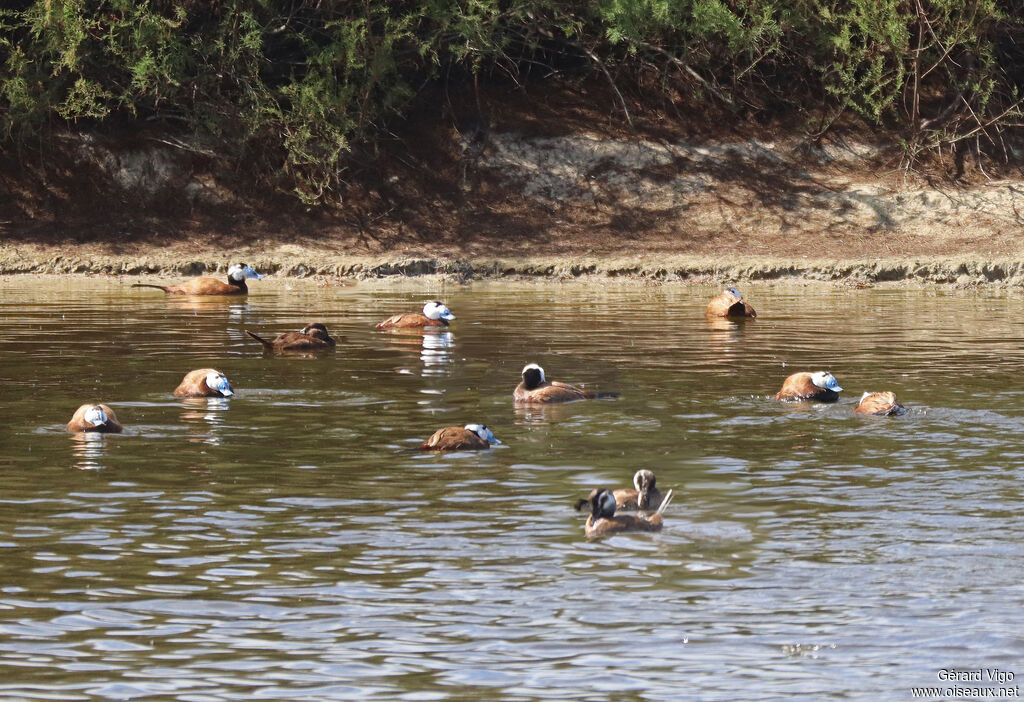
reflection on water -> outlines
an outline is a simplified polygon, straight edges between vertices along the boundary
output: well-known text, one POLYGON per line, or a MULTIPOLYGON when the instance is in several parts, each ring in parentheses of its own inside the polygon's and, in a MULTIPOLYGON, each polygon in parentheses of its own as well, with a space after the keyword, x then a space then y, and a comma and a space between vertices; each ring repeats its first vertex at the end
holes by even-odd
POLYGON ((98 432, 81 432, 70 435, 72 443, 72 454, 78 460, 72 463, 73 467, 82 470, 93 470, 105 467, 101 462, 104 457, 107 434, 98 432))
POLYGON ((277 287, 268 279, 245 300, 167 298, 102 280, 1 278, 0 421, 5 469, 0 504, 0 656, 4 662, 0 699, 326 700, 599 699, 659 700, 910 699, 908 687, 933 685, 938 669, 985 666, 1013 671, 1021 659, 1024 467, 1020 375, 1024 302, 1018 293, 824 289, 745 286, 757 320, 705 320, 704 306, 721 288, 475 284, 451 290, 366 283, 354 288, 277 287), (654 469, 661 491, 675 490, 661 534, 624 534, 591 544, 572 504, 594 487, 628 487, 640 467, 654 469), (551 378, 622 394, 618 399, 516 408, 510 398, 527 362, 538 362, 551 378), (301 328, 308 319, 322 320, 346 344, 314 359, 267 355, 243 331, 301 328), (411 449, 439 427, 484 421, 504 443, 500 450, 429 455, 411 449), (459 318, 443 332, 381 333, 373 327, 386 313, 432 298, 445 298, 459 318), (832 370, 845 390, 836 404, 779 403, 769 399, 792 371, 832 370), (66 434, 67 407, 102 396, 126 425, 123 436, 66 434), (238 392, 233 398, 177 400, 170 395, 186 371, 206 366, 224 371, 238 392), (863 418, 851 413, 862 390, 893 389, 911 411, 901 418, 863 418))
POLYGON ((181 419, 189 429, 189 441, 206 443, 218 447, 222 442, 219 433, 225 422, 225 414, 230 406, 230 398, 220 397, 199 397, 197 398, 178 398, 178 402, 186 409, 181 414, 181 419))
POLYGON ((422 362, 421 376, 439 376, 450 375, 450 365, 453 359, 452 353, 455 346, 455 334, 450 331, 445 331, 429 328, 424 329, 414 328, 396 328, 381 333, 382 337, 387 339, 394 347, 406 350, 411 354, 417 354, 422 362))
POLYGON ((443 332, 425 332, 422 336, 422 350, 420 357, 424 364, 423 375, 446 375, 447 366, 452 362, 455 335, 449 331, 443 332))

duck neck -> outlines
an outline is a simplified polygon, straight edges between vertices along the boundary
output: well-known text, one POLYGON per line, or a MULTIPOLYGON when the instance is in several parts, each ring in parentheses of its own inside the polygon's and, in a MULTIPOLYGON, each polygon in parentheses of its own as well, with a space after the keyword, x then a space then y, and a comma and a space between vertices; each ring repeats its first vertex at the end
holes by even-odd
POLYGON ((242 292, 247 292, 247 286, 245 278, 237 279, 229 275, 227 281, 228 279, 228 284, 239 288, 242 292))
POLYGON ((650 502, 650 492, 647 487, 643 487, 638 491, 637 502, 639 509, 648 509, 650 502))

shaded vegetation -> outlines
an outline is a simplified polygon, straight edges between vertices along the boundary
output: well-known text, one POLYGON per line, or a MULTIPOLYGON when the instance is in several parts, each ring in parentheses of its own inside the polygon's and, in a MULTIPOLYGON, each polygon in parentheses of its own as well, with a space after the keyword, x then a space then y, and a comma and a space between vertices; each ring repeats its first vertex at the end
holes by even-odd
POLYGON ((525 91, 540 81, 599 81, 608 87, 624 124, 633 123, 635 106, 658 102, 671 106, 711 104, 741 119, 769 120, 781 115, 802 115, 809 135, 825 133, 836 120, 852 116, 895 133, 905 146, 905 165, 928 149, 943 148, 1006 159, 1013 151, 1013 132, 1023 124, 1024 18, 1012 0, 429 0, 422 1, 200 0, 15 0, 0 11, 0 138, 9 143, 42 138, 56 129, 118 123, 122 119, 166 123, 216 142, 218 151, 310 203, 328 202, 341 188, 352 160, 372 156, 374 144, 396 130, 418 100, 430 99, 452 85, 505 84, 525 91))

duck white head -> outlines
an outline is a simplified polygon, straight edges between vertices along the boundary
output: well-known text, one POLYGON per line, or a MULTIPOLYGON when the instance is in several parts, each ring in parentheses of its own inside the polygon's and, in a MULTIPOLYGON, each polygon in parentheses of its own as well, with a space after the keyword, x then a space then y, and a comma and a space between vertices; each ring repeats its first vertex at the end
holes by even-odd
POLYGON ((636 472, 634 476, 634 487, 639 493, 645 489, 655 488, 656 480, 653 470, 645 469, 641 469, 636 472))
POLYGON ((428 301, 423 308, 423 314, 428 318, 432 320, 443 320, 447 321, 454 320, 455 316, 451 313, 448 307, 439 301, 428 301))
POLYGON ((228 278, 234 280, 257 279, 261 279, 263 276, 255 271, 251 266, 243 263, 242 264, 236 263, 231 266, 227 272, 228 278))
POLYGON ((501 444, 502 442, 496 438, 491 430, 485 424, 472 423, 466 425, 464 428, 468 431, 473 432, 483 440, 493 444, 501 444))
POLYGON ((209 388, 218 392, 225 397, 231 397, 234 393, 229 382, 224 374, 217 372, 209 372, 206 377, 206 383, 209 388))
POLYGON ((84 414, 83 419, 93 426, 101 426, 107 423, 108 417, 102 408, 97 405, 92 405, 84 414))
POLYGON ((543 385, 546 381, 544 370, 538 365, 534 363, 530 363, 524 367, 521 373, 527 388, 531 389, 543 385))
POLYGON ((733 287, 728 287, 730 288, 726 288, 725 292, 729 293, 738 299, 742 299, 742 295, 737 288, 733 287))
POLYGON ((819 371, 811 374, 811 382, 817 387, 833 391, 839 393, 842 389, 834 376, 829 371, 819 371))

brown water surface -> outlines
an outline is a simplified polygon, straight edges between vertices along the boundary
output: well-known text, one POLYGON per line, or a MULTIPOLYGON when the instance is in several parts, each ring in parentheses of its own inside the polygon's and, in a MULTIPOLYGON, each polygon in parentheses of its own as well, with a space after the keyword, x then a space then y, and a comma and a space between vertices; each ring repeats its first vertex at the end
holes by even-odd
POLYGON ((1024 409, 1024 298, 1015 293, 751 286, 744 290, 762 317, 749 323, 707 322, 702 308, 717 288, 487 283, 467 286, 365 284, 344 289, 260 280, 247 299, 189 301, 104 280, 0 278, 0 458, 4 466, 0 506, 0 697, 25 699, 319 700, 334 699, 911 699, 911 687, 937 685, 940 668, 998 668, 1024 677, 1024 514, 1022 500, 1024 409), (625 487, 641 466, 655 470, 659 486, 676 490, 663 532, 587 542, 572 502, 594 486, 625 487), (623 393, 619 399, 517 411, 510 393, 525 362, 542 364, 550 377, 623 393), (345 340, 333 354, 312 358, 266 356, 244 329, 268 336, 320 320, 345 340), (483 453, 422 454, 411 449, 440 426, 484 421, 505 444, 483 453), (829 368, 845 390, 835 405, 782 404, 769 399, 789 372, 829 368), (459 319, 444 333, 388 334, 372 329, 377 320, 440 296, 459 319), (179 400, 170 394, 187 370, 208 365, 227 373, 238 394, 227 400, 179 400), (127 429, 120 435, 77 437, 63 430, 76 406, 91 399, 110 403, 127 429), (862 390, 893 389, 911 412, 900 418, 863 418, 851 413, 862 390))

